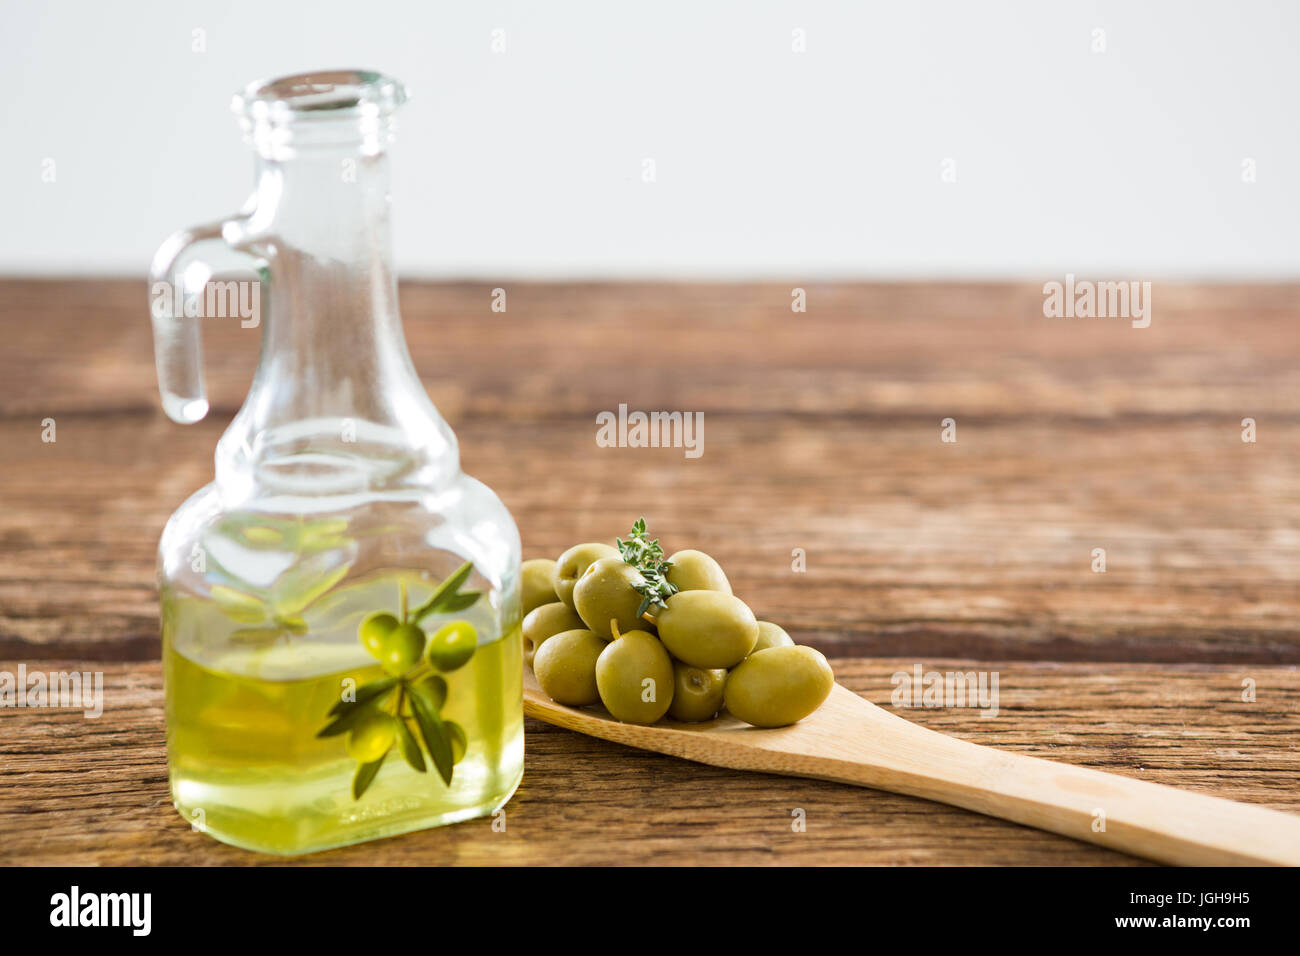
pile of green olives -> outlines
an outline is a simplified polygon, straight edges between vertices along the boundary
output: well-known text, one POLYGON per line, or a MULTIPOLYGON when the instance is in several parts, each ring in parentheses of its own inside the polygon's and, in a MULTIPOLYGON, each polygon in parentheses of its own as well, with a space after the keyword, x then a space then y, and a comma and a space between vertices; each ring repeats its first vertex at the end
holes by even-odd
POLYGON ((797 646, 782 627, 759 619, 735 594, 719 562, 700 550, 680 550, 663 561, 659 551, 652 572, 639 563, 641 552, 625 551, 622 540, 619 548, 592 542, 574 545, 555 560, 539 559, 523 563, 524 656, 544 693, 558 703, 575 707, 601 705, 618 721, 648 725, 665 718, 680 722, 710 721, 722 711, 757 727, 782 727, 807 717, 825 701, 835 681, 825 656, 809 646, 797 646), (646 578, 655 576, 660 600, 645 606, 646 578))

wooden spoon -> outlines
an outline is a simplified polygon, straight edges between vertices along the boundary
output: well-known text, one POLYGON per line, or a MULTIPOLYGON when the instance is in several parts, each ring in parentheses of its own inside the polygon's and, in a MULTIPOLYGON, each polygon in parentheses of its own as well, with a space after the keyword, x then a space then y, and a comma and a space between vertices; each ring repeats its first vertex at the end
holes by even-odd
POLYGON ((1300 816, 969 743, 918 726, 875 705, 837 683, 820 710, 792 727, 759 730, 728 716, 698 724, 665 723, 649 726, 620 723, 599 709, 576 709, 554 703, 541 692, 530 669, 525 668, 524 703, 527 715, 584 734, 711 765, 785 775, 823 779, 927 798, 1166 863, 1188 865, 1300 865, 1300 816))

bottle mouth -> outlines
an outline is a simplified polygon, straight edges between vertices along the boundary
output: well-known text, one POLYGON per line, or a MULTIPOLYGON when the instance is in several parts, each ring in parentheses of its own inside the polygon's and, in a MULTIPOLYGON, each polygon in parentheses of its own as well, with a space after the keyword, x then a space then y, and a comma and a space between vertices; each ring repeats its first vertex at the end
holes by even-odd
POLYGON ((395 79, 369 70, 331 70, 305 73, 254 82, 235 95, 231 104, 249 141, 262 152, 283 159, 286 153, 312 146, 335 146, 355 143, 367 152, 381 151, 391 140, 394 127, 393 114, 409 98, 406 87, 395 79))

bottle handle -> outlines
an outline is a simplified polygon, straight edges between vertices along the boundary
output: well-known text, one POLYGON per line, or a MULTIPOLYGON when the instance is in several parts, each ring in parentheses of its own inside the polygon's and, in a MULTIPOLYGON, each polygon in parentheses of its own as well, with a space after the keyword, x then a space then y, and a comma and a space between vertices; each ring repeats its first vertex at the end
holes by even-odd
MULTIPOLYGON (((216 274, 252 268, 262 279, 266 275, 262 258, 236 247, 235 240, 245 234, 249 216, 245 215, 176 232, 165 240, 155 254, 150 271, 150 303, 158 383, 163 408, 168 417, 179 424, 193 424, 204 418, 209 409, 203 372, 200 324, 207 311, 199 306, 205 303, 208 283, 216 274)), ((251 297, 256 297, 257 319, 260 324, 260 282, 251 285, 251 297)))

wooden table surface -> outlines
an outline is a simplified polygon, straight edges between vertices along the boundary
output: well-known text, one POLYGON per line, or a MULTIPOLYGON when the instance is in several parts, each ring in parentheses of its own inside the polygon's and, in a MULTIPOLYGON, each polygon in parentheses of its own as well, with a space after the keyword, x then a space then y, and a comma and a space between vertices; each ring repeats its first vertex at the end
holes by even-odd
MULTIPOLYGON (((496 489, 518 520, 526 557, 553 556, 573 541, 612 538, 642 513, 670 549, 694 545, 715 554, 754 610, 831 656, 842 683, 888 706, 895 671, 997 671, 1001 713, 992 721, 967 708, 906 710, 911 720, 970 740, 1300 813, 1300 289, 1287 285, 1155 285, 1150 328, 1115 319, 1044 319, 1040 286, 936 284, 507 284, 507 313, 491 312, 492 284, 404 285, 401 303, 414 359, 435 402, 459 435, 464 468, 496 489), (704 455, 688 461, 680 449, 598 448, 595 413, 618 408, 704 412, 704 455), (808 312, 790 311, 792 285, 807 289, 808 312), (941 442, 942 419, 955 419, 957 442, 941 442), (1242 419, 1255 419, 1257 441, 1242 442, 1242 419), (1093 572, 1095 548, 1105 548, 1106 572, 1093 572), (795 548, 806 555, 806 571, 791 568, 795 548)), ((167 422, 158 406, 143 282, 0 280, 0 670, 102 670, 106 709, 97 721, 67 709, 0 709, 0 863, 274 863, 192 832, 168 804, 153 555, 163 523, 184 498, 211 478, 213 446, 245 394, 261 334, 214 320, 204 328, 212 414, 189 429, 167 422), (58 440, 42 442, 43 420, 53 418, 58 440)), ((919 800, 825 783, 728 772, 588 739, 529 720, 525 779, 500 834, 482 820, 312 856, 309 863, 723 863, 1122 864, 1139 862, 1110 851, 919 800), (797 809, 806 812, 806 833, 791 827, 797 809)))

